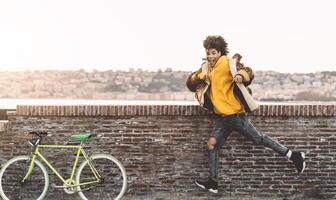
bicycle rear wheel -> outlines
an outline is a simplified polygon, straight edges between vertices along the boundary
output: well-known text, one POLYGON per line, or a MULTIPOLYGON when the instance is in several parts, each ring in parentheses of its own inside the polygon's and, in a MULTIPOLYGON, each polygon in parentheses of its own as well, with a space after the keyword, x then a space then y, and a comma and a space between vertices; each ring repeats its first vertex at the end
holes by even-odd
MULTIPOLYGON (((93 199, 102 199, 106 200, 111 199, 117 200, 121 199, 125 192, 127 187, 127 177, 125 169, 122 165, 117 159, 110 155, 102 154, 92 155, 91 160, 94 166, 101 176, 103 181, 100 183, 84 185, 78 187, 79 192, 79 196, 84 200, 93 199)), ((77 172, 76 178, 76 182, 79 184, 95 180, 95 177, 87 161, 84 161, 80 166, 77 172)))
POLYGON ((38 200, 43 199, 47 192, 49 184, 49 179, 47 171, 40 161, 35 160, 35 166, 31 174, 27 180, 23 183, 21 182, 27 172, 31 162, 30 157, 26 156, 19 156, 11 159, 6 163, 5 163, 0 172, 0 196, 5 200, 26 200, 36 199, 38 200))

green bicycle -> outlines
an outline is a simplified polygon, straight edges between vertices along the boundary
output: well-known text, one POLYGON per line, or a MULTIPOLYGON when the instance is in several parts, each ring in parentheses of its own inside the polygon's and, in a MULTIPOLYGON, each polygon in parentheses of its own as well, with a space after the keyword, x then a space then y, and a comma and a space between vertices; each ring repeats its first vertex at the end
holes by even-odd
POLYGON ((80 145, 45 145, 41 144, 43 136, 47 136, 46 132, 33 131, 27 134, 32 138, 27 140, 33 148, 31 156, 18 156, 11 159, 4 164, 0 172, 0 196, 5 200, 34 199, 41 200, 46 196, 49 186, 49 177, 47 169, 42 163, 45 163, 54 174, 60 179, 63 184, 58 186, 52 185, 53 187, 62 189, 68 194, 78 193, 83 200, 94 199, 121 199, 126 191, 127 185, 127 177, 125 169, 121 163, 113 156, 105 154, 96 154, 89 157, 83 149, 83 142, 92 137, 92 134, 78 134, 70 136, 75 140, 80 142, 80 145), (51 149, 73 149, 77 150, 75 161, 72 167, 70 178, 64 178, 41 153, 40 149, 51 149), (83 163, 77 168, 78 161, 81 155, 84 159, 83 163), (77 172, 75 177, 76 168, 77 172))

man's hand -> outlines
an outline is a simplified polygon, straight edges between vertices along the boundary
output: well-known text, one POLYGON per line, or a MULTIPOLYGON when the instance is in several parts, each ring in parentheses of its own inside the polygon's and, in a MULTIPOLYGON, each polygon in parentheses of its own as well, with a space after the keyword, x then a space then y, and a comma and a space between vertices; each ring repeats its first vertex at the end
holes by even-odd
POLYGON ((231 82, 242 83, 244 79, 242 75, 238 74, 233 78, 233 81, 231 82))

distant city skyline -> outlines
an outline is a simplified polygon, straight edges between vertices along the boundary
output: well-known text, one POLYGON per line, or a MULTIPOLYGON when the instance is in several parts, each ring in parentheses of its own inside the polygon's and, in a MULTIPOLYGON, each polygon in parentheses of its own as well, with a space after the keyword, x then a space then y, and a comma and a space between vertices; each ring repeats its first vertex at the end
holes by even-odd
POLYGON ((204 56, 202 41, 208 35, 222 35, 229 44, 230 55, 238 52, 243 55, 243 62, 256 70, 268 70, 293 73, 298 72, 306 73, 320 71, 336 71, 336 58, 334 54, 336 50, 336 26, 332 25, 336 17, 334 10, 336 3, 331 0, 286 0, 278 1, 256 0, 252 1, 198 0, 193 1, 173 0, 160 1, 150 0, 126 0, 122 1, 106 0, 93 1, 85 0, 40 0, 24 1, 14 0, 8 1, 0 0, 0 71, 35 70, 73 70, 84 69, 88 71, 95 69, 100 70, 128 70, 129 68, 155 71, 168 68, 175 70, 189 71, 196 70, 200 65, 204 56))

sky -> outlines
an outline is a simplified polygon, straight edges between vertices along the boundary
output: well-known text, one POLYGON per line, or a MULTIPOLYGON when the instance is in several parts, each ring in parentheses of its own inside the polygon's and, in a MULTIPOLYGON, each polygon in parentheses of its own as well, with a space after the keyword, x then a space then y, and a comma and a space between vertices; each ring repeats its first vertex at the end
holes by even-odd
POLYGON ((100 70, 124 70, 141 68, 147 70, 155 71, 168 68, 175 70, 190 71, 198 69, 202 62, 205 53, 202 43, 207 35, 222 35, 228 43, 231 57, 236 51, 243 55, 242 62, 256 70, 268 70, 293 73, 297 72, 306 73, 321 71, 336 71, 336 14, 335 10, 336 1, 330 0, 196 0, 46 0, 0 0, 0 71, 35 70, 73 70, 84 69, 88 71, 95 69, 100 70))

